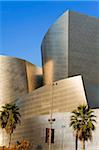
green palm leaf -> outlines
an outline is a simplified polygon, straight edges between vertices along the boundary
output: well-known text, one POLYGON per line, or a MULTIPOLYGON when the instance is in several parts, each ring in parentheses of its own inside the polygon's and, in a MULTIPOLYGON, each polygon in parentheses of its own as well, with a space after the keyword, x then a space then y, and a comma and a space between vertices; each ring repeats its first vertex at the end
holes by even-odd
POLYGON ((85 105, 80 105, 76 110, 72 111, 72 114, 70 118, 70 127, 72 127, 75 133, 76 130, 76 135, 80 141, 84 141, 82 142, 90 140, 91 142, 92 138, 92 131, 96 130, 95 129, 95 127, 94 123, 96 123, 96 116, 94 115, 94 111, 87 106, 85 105))

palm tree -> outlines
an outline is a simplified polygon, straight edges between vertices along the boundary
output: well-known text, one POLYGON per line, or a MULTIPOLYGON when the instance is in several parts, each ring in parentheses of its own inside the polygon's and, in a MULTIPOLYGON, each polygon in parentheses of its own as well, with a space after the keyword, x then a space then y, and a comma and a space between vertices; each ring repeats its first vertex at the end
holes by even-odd
POLYGON ((76 150, 77 150, 77 139, 79 139, 82 143, 82 150, 85 150, 85 141, 92 140, 92 131, 96 130, 95 129, 95 127, 94 123, 96 123, 96 119, 95 121, 96 116, 94 115, 94 111, 91 109, 86 105, 80 105, 77 109, 72 112, 72 115, 70 119, 70 125, 73 129, 76 137, 76 150))
POLYGON ((14 130, 16 129, 17 124, 21 123, 20 122, 20 118, 21 116, 20 115, 18 106, 15 105, 17 104, 5 104, 5 106, 2 106, 2 110, 0 116, 0 123, 2 128, 6 130, 7 134, 9 134, 9 147, 10 147, 12 135, 14 130))

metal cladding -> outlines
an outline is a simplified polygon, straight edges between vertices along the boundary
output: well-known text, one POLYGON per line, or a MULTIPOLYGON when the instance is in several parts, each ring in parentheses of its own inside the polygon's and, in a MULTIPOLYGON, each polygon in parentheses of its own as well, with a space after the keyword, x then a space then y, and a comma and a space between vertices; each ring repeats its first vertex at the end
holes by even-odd
POLYGON ((45 36, 42 43, 42 52, 43 62, 44 82, 46 84, 48 84, 50 78, 50 82, 56 81, 62 79, 76 75, 82 75, 84 82, 89 104, 92 108, 99 107, 99 19, 95 18, 96 17, 91 17, 74 12, 70 11, 67 11, 54 23, 48 31, 45 36))
MULTIPOLYGON (((99 25, 98 27, 99 20, 93 17, 90 17, 73 12, 68 11, 62 15, 56 22, 48 31, 43 40, 42 45, 42 60, 43 66, 42 68, 38 68, 34 65, 24 60, 6 56, 0 56, 0 107, 6 103, 11 102, 16 102, 20 109, 21 117, 21 126, 18 126, 13 134, 12 143, 14 143, 18 140, 26 139, 30 141, 31 145, 30 150, 36 150, 40 149, 49 150, 49 144, 45 142, 46 132, 46 128, 52 127, 48 120, 51 119, 51 114, 55 121, 52 125, 55 131, 55 137, 54 142, 52 145, 52 149, 55 150, 65 149, 70 150, 74 150, 75 144, 75 140, 71 128, 69 127, 71 111, 75 109, 80 105, 87 104, 82 78, 83 77, 89 104, 93 107, 99 107, 99 25)), ((95 150, 99 150, 99 141, 98 143, 99 135, 99 108, 94 111, 97 116, 97 120, 96 131, 94 135, 93 142, 86 145, 87 149, 95 150)), ((5 131, 0 129, 0 145, 8 145, 8 136, 5 131)), ((79 148, 80 146, 79 142, 78 144, 79 148)))
MULTIPOLYGON (((1 102, 5 103, 12 100, 12 101, 17 99, 18 98, 22 95, 32 91, 40 84, 37 83, 37 79, 36 79, 38 75, 38 69, 35 65, 33 65, 30 63, 24 60, 19 59, 12 57, 4 56, 0 56, 0 104, 1 102)), ((40 76, 42 74, 40 73, 39 73, 40 76)))
MULTIPOLYGON (((81 76, 77 76, 57 81, 52 84, 46 85, 38 88, 37 87, 38 83, 35 87, 36 82, 35 79, 36 81, 35 74, 37 78, 41 75, 41 71, 40 69, 36 71, 36 67, 28 62, 19 59, 6 56, 1 56, 0 59, 0 106, 4 105, 6 103, 10 102, 14 102, 18 105, 20 109, 20 113, 22 117, 21 120, 21 126, 18 126, 15 131, 12 138, 12 143, 16 143, 16 139, 20 140, 25 139, 29 140, 31 144, 31 150, 35 150, 36 147, 40 144, 47 150, 48 150, 48 144, 45 144, 41 139, 45 140, 45 126, 49 128, 48 118, 50 118, 50 115, 52 107, 52 99, 53 101, 53 113, 54 115, 59 112, 60 113, 70 112, 79 105, 82 104, 87 104, 86 99, 84 91, 84 89, 81 76), (33 86, 32 88, 30 84, 34 85, 33 86), (41 121, 43 116, 43 122, 41 121), (17 89, 16 91, 16 87, 17 85, 17 89), (37 89, 33 89, 36 87, 37 89), (44 120, 45 117, 45 122, 44 120)), ((9 137, 4 130, 0 129, 0 145, 8 145, 9 137)), ((58 150, 57 147, 60 143, 55 145, 56 149, 58 150)), ((58 139, 56 139, 57 141, 58 143, 58 139)), ((60 140, 61 142, 61 137, 60 140)))
MULTIPOLYGON (((83 86, 82 80, 81 76, 77 76, 69 78, 61 80, 60 80, 56 82, 55 81, 53 85, 46 85, 35 90, 30 93, 26 94, 23 95, 18 98, 16 102, 17 104, 20 108, 20 113, 22 117, 21 120, 22 124, 18 127, 14 133, 12 141, 14 144, 16 141, 16 139, 21 140, 24 138, 25 139, 29 140, 32 146, 31 149, 35 150, 36 146, 40 144, 41 143, 44 149, 48 150, 48 144, 45 144, 44 142, 45 134, 43 134, 43 130, 45 133, 45 124, 48 128, 49 126, 48 120, 50 118, 51 108, 53 111, 53 118, 55 114, 59 112, 60 114, 64 112, 70 112, 75 109, 80 105, 86 104, 86 99, 83 86), (41 119, 43 116, 43 120, 45 115, 45 121, 46 122, 42 122, 41 119), (52 99, 53 101, 53 109, 52 106, 52 99), (47 119, 46 115, 48 115, 48 117, 47 119), (39 137, 38 135, 39 132, 39 137), (43 142, 42 140, 43 138, 43 142)), ((1 137, 5 136, 4 137, 4 143, 7 144, 8 144, 8 140, 9 136, 6 133, 1 131, 2 134, 1 137)), ((3 142, 2 137, 0 143, 2 146, 3 142)))
POLYGON ((43 65, 44 77, 44 83, 47 84, 49 83, 49 81, 51 82, 66 78, 67 76, 68 78, 68 12, 64 13, 48 31, 45 36, 43 40, 41 48, 42 50, 43 65))

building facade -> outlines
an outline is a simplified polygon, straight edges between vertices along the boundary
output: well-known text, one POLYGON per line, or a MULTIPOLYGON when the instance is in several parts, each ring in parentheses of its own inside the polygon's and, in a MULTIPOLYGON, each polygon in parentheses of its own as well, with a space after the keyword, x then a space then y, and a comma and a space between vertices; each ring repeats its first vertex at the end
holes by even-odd
POLYGON ((45 36, 42 42, 42 49, 43 63, 44 81, 46 85, 50 80, 55 81, 72 76, 81 74, 83 77, 84 82, 88 100, 89 104, 92 108, 95 108, 99 106, 99 19, 97 18, 88 16, 71 11, 67 11, 51 26, 45 36), (46 73, 50 71, 50 76, 46 73))
MULTIPOLYGON (((48 31, 45 36, 42 43, 42 68, 39 68, 32 64, 24 60, 19 59, 12 57, 4 56, 0 56, 0 107, 6 103, 13 102, 19 106, 21 115, 21 126, 18 126, 16 130, 13 135, 12 142, 13 144, 18 140, 26 139, 30 141, 31 145, 30 150, 49 150, 49 144, 45 142, 46 136, 46 128, 54 128, 54 142, 52 145, 52 150, 74 150, 75 144, 75 140, 72 129, 69 126, 71 112, 79 106, 88 103, 92 108, 96 107, 98 108, 94 110, 97 117, 96 131, 93 135, 93 141, 86 143, 86 149, 95 150, 99 150, 99 144, 98 140, 99 136, 99 99, 99 46, 99 20, 94 17, 90 17, 77 13, 70 11, 66 11, 56 22, 48 31), (51 119, 51 115, 55 120, 52 125, 52 127, 48 120, 51 119)), ((5 132, 0 129, 0 145, 8 145, 8 136, 5 132)), ((79 149, 81 145, 79 142, 79 149)))

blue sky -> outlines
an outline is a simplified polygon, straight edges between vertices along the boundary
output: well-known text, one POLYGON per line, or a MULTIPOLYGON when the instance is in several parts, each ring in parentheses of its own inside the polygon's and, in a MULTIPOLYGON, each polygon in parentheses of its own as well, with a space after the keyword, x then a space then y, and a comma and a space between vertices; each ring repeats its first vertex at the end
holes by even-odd
POLYGON ((27 60, 39 66, 41 66, 41 52, 40 48, 42 40, 49 27, 53 24, 62 13, 68 9, 76 11, 87 15, 99 17, 99 3, 95 1, 80 1, 76 2, 70 1, 66 2, 62 1, 48 1, 20 1, 3 1, 1 2, 0 3, 0 54, 11 56, 13 56, 27 60))

